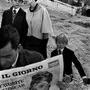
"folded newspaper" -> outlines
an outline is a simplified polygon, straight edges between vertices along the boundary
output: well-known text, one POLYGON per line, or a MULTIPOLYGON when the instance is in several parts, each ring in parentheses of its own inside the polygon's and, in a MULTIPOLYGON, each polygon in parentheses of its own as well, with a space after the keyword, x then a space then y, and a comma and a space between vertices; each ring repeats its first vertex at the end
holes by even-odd
MULTIPOLYGON (((51 88, 52 88, 53 85, 53 89, 51 90, 59 90, 56 85, 57 81, 62 81, 63 71, 63 62, 62 55, 58 55, 58 56, 53 57, 40 62, 34 64, 28 65, 24 67, 15 68, 7 70, 1 71, 0 72, 0 90, 40 90, 40 88, 46 88, 48 85, 50 89, 51 88), (33 89, 36 88, 38 89, 33 89)), ((47 90, 49 89, 45 89, 43 90, 47 90)))

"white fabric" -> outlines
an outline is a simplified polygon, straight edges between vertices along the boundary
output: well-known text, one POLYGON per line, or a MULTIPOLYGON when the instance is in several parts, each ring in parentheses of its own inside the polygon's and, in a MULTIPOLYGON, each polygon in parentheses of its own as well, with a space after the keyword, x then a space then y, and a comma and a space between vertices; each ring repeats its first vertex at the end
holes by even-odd
POLYGON ((59 81, 62 81, 63 77, 63 72, 64 66, 63 59, 63 55, 61 53, 59 62, 60 64, 60 76, 59 81))
POLYGON ((55 36, 54 35, 51 22, 48 12, 42 5, 41 7, 38 11, 34 12, 30 12, 28 8, 26 11, 26 18, 28 25, 29 29, 28 27, 28 32, 27 36, 33 36, 39 39, 42 39, 42 33, 47 33, 51 35, 51 36, 55 36))

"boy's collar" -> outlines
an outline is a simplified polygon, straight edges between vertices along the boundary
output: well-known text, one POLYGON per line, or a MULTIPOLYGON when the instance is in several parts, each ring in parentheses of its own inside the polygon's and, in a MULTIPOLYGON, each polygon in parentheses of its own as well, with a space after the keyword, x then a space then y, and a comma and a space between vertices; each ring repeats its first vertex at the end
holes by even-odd
POLYGON ((64 49, 65 48, 61 49, 57 48, 57 50, 63 51, 64 49))

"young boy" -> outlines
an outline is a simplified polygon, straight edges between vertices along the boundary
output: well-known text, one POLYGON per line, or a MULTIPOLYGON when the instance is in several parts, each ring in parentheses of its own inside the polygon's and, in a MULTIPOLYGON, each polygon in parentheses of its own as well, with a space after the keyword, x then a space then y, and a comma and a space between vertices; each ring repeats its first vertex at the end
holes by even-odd
POLYGON ((72 62, 73 62, 77 69, 79 73, 82 78, 84 83, 86 84, 90 82, 90 81, 87 77, 86 79, 86 75, 83 69, 81 64, 78 60, 73 51, 66 47, 68 44, 68 40, 66 36, 62 33, 56 37, 55 40, 57 47, 51 54, 51 57, 61 54, 63 55, 63 59, 64 67, 63 75, 65 78, 65 75, 68 75, 72 77, 72 62))

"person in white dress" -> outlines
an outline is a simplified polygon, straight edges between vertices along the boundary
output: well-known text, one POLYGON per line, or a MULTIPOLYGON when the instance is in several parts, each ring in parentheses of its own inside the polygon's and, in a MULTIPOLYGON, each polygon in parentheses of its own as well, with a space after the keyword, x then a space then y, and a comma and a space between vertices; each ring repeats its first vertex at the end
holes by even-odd
POLYGON ((26 44, 26 48, 30 50, 34 50, 39 52, 45 57, 43 58, 47 58, 47 46, 48 40, 50 36, 54 36, 54 33, 53 32, 51 20, 49 14, 47 10, 44 6, 41 5, 36 2, 38 0, 30 0, 30 6, 27 10, 26 8, 26 18, 28 25, 28 30, 26 44))

